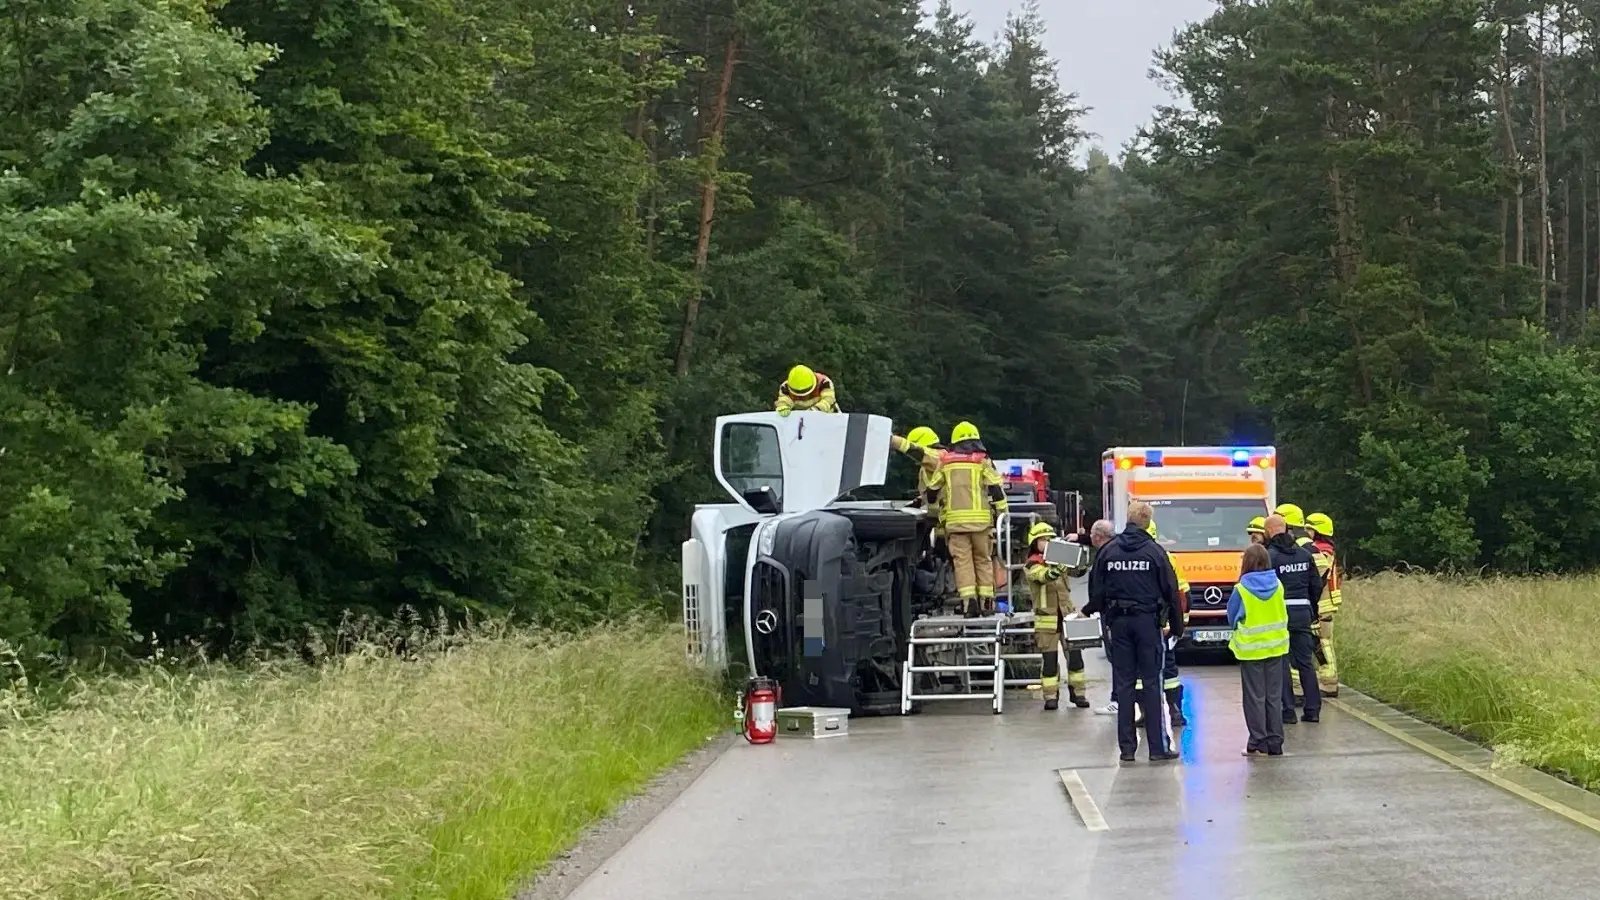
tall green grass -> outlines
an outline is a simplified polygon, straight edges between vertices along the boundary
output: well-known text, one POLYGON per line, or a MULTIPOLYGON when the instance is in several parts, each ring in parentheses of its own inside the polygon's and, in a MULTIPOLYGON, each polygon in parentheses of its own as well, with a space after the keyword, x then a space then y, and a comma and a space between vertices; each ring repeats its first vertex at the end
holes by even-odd
POLYGON ((1488 744, 1506 759, 1549 770, 1592 790, 1600 788, 1600 577, 1452 579, 1431 576, 1388 574, 1354 581, 1345 586, 1343 609, 1335 627, 1342 681, 1378 698, 1488 744))
POLYGON ((298 664, 149 670, 84 686, 61 708, 0 725, 0 898, 227 898, 504 898, 586 826, 717 729, 726 715, 715 686, 684 663, 681 638, 671 629, 643 625, 595 630, 575 639, 505 629, 437 643, 404 660, 378 648, 343 655, 314 669, 298 664))

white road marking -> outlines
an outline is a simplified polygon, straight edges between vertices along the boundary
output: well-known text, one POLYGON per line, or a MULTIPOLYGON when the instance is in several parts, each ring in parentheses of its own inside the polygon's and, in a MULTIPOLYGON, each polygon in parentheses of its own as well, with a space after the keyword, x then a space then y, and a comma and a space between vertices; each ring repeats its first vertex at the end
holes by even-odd
POLYGON ((1109 826, 1101 813, 1076 770, 1060 769, 1057 773, 1075 809, 1089 831, 1109 831, 1109 826))

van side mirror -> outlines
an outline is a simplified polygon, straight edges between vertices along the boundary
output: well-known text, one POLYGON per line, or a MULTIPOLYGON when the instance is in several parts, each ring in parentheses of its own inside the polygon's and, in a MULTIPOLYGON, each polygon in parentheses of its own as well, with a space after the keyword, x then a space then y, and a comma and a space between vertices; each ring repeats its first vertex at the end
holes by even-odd
POLYGON ((777 515, 781 510, 776 496, 770 487, 763 486, 759 488, 743 491, 742 497, 758 514, 769 515, 777 515))

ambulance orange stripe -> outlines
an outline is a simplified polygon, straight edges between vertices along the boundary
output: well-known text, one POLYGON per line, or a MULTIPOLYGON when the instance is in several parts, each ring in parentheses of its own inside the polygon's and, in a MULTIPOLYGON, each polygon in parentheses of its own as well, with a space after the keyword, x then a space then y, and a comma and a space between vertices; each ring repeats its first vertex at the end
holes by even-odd
POLYGON ((1160 498, 1222 497, 1266 498, 1266 484, 1261 479, 1234 479, 1210 479, 1143 481, 1134 481, 1129 487, 1131 496, 1139 499, 1160 498))

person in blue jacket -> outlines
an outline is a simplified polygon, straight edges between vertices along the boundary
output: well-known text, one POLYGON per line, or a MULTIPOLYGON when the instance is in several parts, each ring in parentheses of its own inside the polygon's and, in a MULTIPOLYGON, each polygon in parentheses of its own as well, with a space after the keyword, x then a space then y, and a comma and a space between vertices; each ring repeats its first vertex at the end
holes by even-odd
POLYGON ((1230 648, 1239 660, 1244 714, 1249 736, 1244 756, 1282 756, 1284 732, 1282 684, 1285 662, 1290 649, 1289 617, 1284 585, 1279 579, 1270 555, 1264 546, 1253 544, 1245 550, 1241 562, 1241 576, 1230 597, 1227 609, 1228 620, 1233 632, 1230 648))

